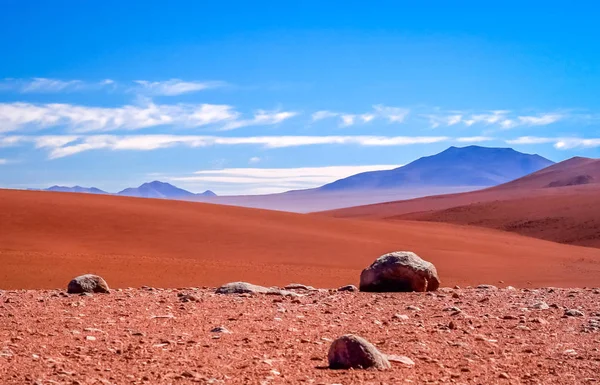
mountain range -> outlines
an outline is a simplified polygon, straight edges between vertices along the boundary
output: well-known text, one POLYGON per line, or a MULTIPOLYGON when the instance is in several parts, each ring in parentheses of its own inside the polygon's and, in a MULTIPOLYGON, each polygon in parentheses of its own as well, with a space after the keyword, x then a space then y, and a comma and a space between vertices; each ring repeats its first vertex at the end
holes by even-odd
POLYGON ((564 161, 504 184, 480 190, 462 193, 439 195, 338 209, 318 214, 332 217, 391 221, 413 220, 450 223, 464 225, 485 227, 512 232, 556 242, 600 248, 600 163, 600 159, 576 157, 564 161))
POLYGON ((53 186, 43 191, 68 192, 80 193, 101 194, 135 197, 153 198, 174 199, 182 199, 198 197, 216 197, 215 193, 209 190, 202 193, 196 194, 186 190, 179 188, 168 183, 156 181, 145 183, 136 188, 127 188, 115 194, 112 194, 94 187, 89 188, 78 186, 69 187, 63 186, 53 186))
POLYGON ((386 189, 402 187, 444 186, 493 186, 507 182, 539 170, 555 163, 541 156, 521 153, 511 148, 492 148, 477 146, 470 146, 459 148, 453 146, 438 154, 420 158, 404 166, 391 170, 367 172, 354 175, 320 187, 323 191, 358 189, 366 190, 371 189, 386 189))
MULTIPOLYGON (((276 194, 253 196, 232 196, 218 197, 210 190, 197 194, 160 181, 145 183, 136 188, 126 188, 115 195, 138 197, 193 200, 289 211, 310 211, 330 209, 355 205, 411 198, 426 195, 466 191, 498 185, 525 176, 555 163, 541 156, 522 153, 510 148, 493 148, 477 146, 466 147, 451 147, 437 154, 420 158, 404 166, 395 169, 361 173, 341 179, 317 188, 276 194)), ((46 190, 54 191, 109 194, 96 188, 54 186, 46 190)))

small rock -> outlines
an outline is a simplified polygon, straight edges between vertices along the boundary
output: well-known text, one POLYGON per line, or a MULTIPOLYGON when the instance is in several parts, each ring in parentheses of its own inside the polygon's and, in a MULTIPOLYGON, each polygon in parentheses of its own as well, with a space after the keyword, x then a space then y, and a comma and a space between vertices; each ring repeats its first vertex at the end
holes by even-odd
POLYGON ((403 314, 398 314, 398 313, 394 315, 393 318, 401 320, 408 320, 409 318, 408 316, 403 314))
POLYGON ((542 318, 538 318, 540 317, 531 319, 532 324, 533 323, 537 323, 543 325, 547 325, 549 322, 542 318))
POLYGON ((414 366, 415 362, 408 357, 400 355, 388 355, 386 356, 389 362, 400 363, 409 366, 414 366))
POLYGON ((347 334, 335 340, 331 345, 328 355, 329 367, 332 369, 365 369, 369 368, 384 369, 389 369, 391 366, 385 355, 380 352, 376 347, 361 337, 350 334, 347 334))
POLYGON ((86 340, 89 341, 96 341, 96 337, 92 336, 86 336, 86 340))
POLYGON ((352 285, 346 285, 339 288, 338 287, 338 291, 356 292, 358 291, 358 288, 356 286, 352 285))
POLYGON ((567 350, 563 351, 563 355, 574 356, 576 356, 578 354, 576 350, 572 349, 565 349, 567 350))
POLYGON ((537 302, 533 304, 532 304, 530 308, 535 309, 542 310, 546 310, 550 308, 550 306, 546 303, 542 301, 541 302, 537 302))
POLYGON ((564 311, 564 316, 569 317, 580 317, 584 316, 584 313, 576 309, 568 309, 564 311))
POLYGON ((291 291, 276 289, 278 288, 269 288, 244 282, 232 282, 219 287, 216 291, 217 294, 267 294, 287 296, 296 297, 300 295, 291 291))
POLYGON ((453 306, 455 307, 448 307, 443 309, 443 311, 452 312, 461 312, 461 309, 459 307, 453 306))
POLYGON ((406 307, 406 310, 414 311, 418 312, 422 310, 420 308, 415 306, 410 305, 406 307))
POLYGON ((311 290, 315 290, 315 288, 314 287, 301 284, 297 283, 292 283, 284 287, 284 289, 289 290, 305 290, 309 291, 311 290))
POLYGON ((487 284, 483 284, 479 285, 475 288, 482 290, 498 290, 498 288, 496 286, 487 284))
POLYGON ((199 300, 199 298, 191 294, 189 294, 179 293, 178 295, 180 302, 186 303, 189 302, 198 302, 199 300))
POLYGON ((508 374, 503 372, 501 373, 500 373, 498 377, 502 379, 508 379, 510 378, 508 374))
POLYGON ((218 333, 231 334, 233 333, 226 328, 222 326, 218 326, 220 327, 216 327, 211 330, 212 333, 218 333))

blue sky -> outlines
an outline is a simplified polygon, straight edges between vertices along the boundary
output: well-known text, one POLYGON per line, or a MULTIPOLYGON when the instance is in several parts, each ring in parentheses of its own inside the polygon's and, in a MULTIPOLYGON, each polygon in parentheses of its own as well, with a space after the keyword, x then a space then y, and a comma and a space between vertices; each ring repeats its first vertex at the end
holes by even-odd
POLYGON ((4 0, 0 9, 0 186, 9 188, 46 187, 53 184, 95 186, 112 192, 158 178, 197 192, 210 188, 219 194, 262 193, 314 186, 361 171, 397 166, 455 145, 508 146, 558 161, 577 155, 595 157, 600 156, 600 36, 596 18, 600 7, 592 2, 570 5, 565 2, 504 2, 493 5, 466 1, 380 2, 250 2, 224 1, 212 4, 195 1, 105 1, 101 2, 4 0))

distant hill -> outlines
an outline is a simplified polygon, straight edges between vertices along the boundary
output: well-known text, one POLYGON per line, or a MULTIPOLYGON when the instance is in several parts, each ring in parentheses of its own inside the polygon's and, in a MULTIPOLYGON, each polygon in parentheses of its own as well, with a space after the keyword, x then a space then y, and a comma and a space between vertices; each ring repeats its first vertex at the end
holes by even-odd
POLYGON ((157 198, 186 198, 195 196, 196 194, 164 182, 156 181, 145 183, 136 188, 127 188, 117 193, 117 195, 134 197, 157 198))
POLYGON ((404 166, 391 170, 368 172, 357 174, 320 187, 320 191, 384 189, 411 187, 442 186, 493 186, 510 181, 552 165, 554 162, 538 155, 525 154, 509 148, 492 148, 477 146, 451 147, 442 152, 435 155, 420 158, 404 166))
POLYGON ((85 188, 87 187, 75 186, 71 187, 54 185, 56 186, 51 187, 44 190, 44 191, 67 192, 81 193, 98 194, 110 194, 108 193, 95 187, 85 188))
POLYGON ((206 190, 205 192, 196 194, 164 182, 156 181, 145 183, 136 188, 127 188, 115 194, 104 191, 94 187, 87 188, 78 186, 69 187, 65 186, 53 186, 42 191, 66 192, 81 193, 98 194, 117 195, 135 197, 155 198, 174 199, 184 199, 196 197, 202 197, 209 198, 218 196, 212 190, 206 190))
POLYGON ((512 232, 556 242, 600 248, 600 175, 600 159, 593 159, 576 157, 556 164, 508 183, 478 191, 464 193, 432 196, 422 198, 347 208, 325 212, 318 214, 342 218, 351 218, 378 219, 386 221, 415 220, 487 227, 512 232))
POLYGON ((580 157, 574 157, 541 170, 498 187, 504 189, 519 187, 522 188, 546 188, 561 187, 600 183, 600 159, 596 159, 580 157))

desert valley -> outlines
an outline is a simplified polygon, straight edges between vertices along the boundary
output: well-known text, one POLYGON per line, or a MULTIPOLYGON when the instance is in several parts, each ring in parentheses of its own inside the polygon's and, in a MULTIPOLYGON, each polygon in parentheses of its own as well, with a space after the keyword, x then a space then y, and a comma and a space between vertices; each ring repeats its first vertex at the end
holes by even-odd
MULTIPOLYGON (((75 192, 0 190, 1 319, 3 344, 0 354, 5 363, 0 370, 4 383, 121 383, 125 377, 129 383, 355 383, 359 382, 476 383, 594 383, 600 356, 597 347, 600 325, 599 290, 600 262, 599 160, 575 158, 541 167, 507 182, 469 192, 433 196, 304 214, 190 201, 188 194, 163 199, 115 196, 90 190, 75 192), (377 294, 356 291, 361 273, 377 257, 396 250, 410 250, 436 267, 443 287, 426 293, 377 294), (341 372, 327 370, 327 348, 333 339, 349 332, 365 337, 392 363, 391 371, 341 372), (108 281, 110 294, 66 294, 64 287, 75 276, 93 272, 108 281), (266 295, 252 288, 233 291, 233 296, 213 293, 216 287, 235 280, 271 287, 266 295)), ((468 168, 471 176, 489 167, 500 172, 503 164, 488 165, 480 157, 497 156, 496 148, 449 148, 464 160, 455 167, 468 168)), ((436 182, 436 167, 453 168, 445 159, 442 166, 410 167, 415 188, 453 189, 448 181, 436 182)), ((343 194, 366 196, 379 193, 370 175, 360 175, 372 184, 343 194)), ((327 206, 332 196, 317 189, 294 194, 305 194, 327 206)), ((141 190, 157 189, 183 191, 167 183, 156 182, 142 186, 141 190)), ((252 198, 265 204, 273 195, 252 198)))

